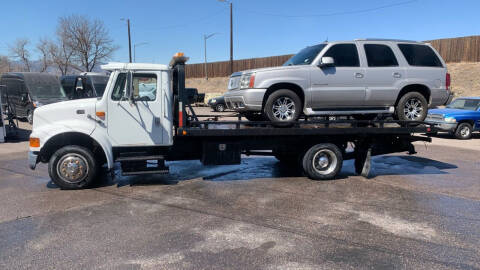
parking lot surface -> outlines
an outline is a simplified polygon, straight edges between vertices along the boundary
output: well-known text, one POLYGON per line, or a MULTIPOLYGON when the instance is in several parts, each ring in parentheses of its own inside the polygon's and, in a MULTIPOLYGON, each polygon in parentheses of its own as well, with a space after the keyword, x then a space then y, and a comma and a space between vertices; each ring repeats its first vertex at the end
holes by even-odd
POLYGON ((118 170, 115 177, 106 176, 96 188, 77 191, 62 191, 49 180, 46 164, 41 164, 36 171, 28 170, 26 162, 27 142, 8 143, 0 146, 0 269, 245 269, 344 269, 349 268, 480 269, 480 171, 478 139, 462 142, 446 138, 435 138, 433 144, 417 144, 418 155, 396 154, 374 158, 370 180, 354 175, 353 161, 346 161, 338 179, 330 181, 313 181, 299 175, 296 171, 270 157, 245 157, 241 165, 204 167, 197 161, 170 162, 171 176, 122 177, 118 170))

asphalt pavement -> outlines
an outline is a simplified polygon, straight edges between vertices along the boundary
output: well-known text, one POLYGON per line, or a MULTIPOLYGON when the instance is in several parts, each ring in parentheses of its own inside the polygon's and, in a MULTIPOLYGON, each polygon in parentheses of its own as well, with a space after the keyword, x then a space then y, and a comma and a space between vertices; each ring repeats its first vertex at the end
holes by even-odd
MULTIPOLYGON (((170 162, 171 176, 121 177, 117 169, 115 177, 105 176, 95 188, 77 191, 62 191, 49 180, 46 164, 42 164, 34 171, 28 170, 26 160, 26 142, 16 142, 0 145, 0 269, 349 269, 480 269, 480 148, 467 146, 479 144, 477 138, 452 148, 448 143, 417 144, 418 155, 395 154, 374 158, 370 180, 355 175, 352 161, 346 161, 338 179, 327 181, 313 181, 301 176, 294 170, 270 157, 245 157, 239 166, 203 166, 197 161, 170 162)), ((460 144, 455 140, 443 138, 437 141, 452 141, 451 145, 460 144)))

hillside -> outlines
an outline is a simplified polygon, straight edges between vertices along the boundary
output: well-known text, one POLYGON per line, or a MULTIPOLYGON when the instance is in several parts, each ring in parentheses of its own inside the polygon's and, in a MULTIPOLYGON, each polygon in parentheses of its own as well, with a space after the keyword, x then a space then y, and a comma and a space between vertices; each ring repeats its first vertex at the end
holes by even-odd
MULTIPOLYGON (((451 63, 447 64, 450 73, 452 77, 452 90, 455 92, 456 96, 480 96, 480 62, 473 63, 451 63)), ((199 92, 204 93, 222 93, 226 91, 228 81, 228 77, 219 77, 217 78, 211 78, 207 81, 202 78, 195 78, 187 79, 186 84, 189 87, 198 88, 199 92)))

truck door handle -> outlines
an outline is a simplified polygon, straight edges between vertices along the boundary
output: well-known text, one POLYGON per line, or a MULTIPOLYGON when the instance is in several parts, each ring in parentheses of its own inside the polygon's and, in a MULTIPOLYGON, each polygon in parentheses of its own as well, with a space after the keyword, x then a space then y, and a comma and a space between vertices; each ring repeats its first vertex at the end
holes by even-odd
POLYGON ((365 76, 361 73, 357 73, 359 72, 355 73, 355 78, 362 78, 365 76))
POLYGON ((394 78, 401 78, 402 76, 400 73, 396 72, 394 72, 393 75, 394 78))

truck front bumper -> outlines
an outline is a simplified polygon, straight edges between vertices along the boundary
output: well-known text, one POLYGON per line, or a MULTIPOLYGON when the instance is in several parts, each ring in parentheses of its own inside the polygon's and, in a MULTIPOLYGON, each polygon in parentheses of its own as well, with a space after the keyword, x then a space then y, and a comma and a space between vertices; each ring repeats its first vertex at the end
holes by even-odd
POLYGON ((436 126, 434 127, 440 131, 448 132, 452 132, 456 130, 458 123, 452 123, 441 121, 426 121, 426 123, 435 125, 436 126))
POLYGON ((241 90, 232 90, 228 92, 224 95, 226 105, 230 109, 237 111, 261 111, 264 96, 267 89, 245 89, 241 90))
POLYGON ((37 164, 39 160, 38 157, 38 152, 30 151, 28 153, 28 164, 30 169, 35 170, 37 164))

